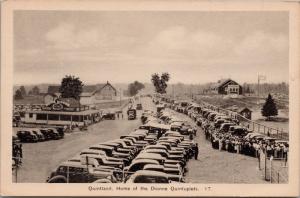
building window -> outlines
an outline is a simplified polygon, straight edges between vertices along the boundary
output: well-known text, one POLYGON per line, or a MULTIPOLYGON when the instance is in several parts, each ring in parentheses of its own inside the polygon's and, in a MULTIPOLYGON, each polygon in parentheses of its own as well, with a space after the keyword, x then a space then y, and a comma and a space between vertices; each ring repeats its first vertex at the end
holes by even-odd
POLYGON ((65 121, 71 121, 71 115, 60 115, 60 120, 65 121))
POLYGON ((36 119, 39 120, 47 120, 47 114, 37 114, 37 115, 36 119))
POLYGON ((49 114, 48 116, 48 120, 59 120, 59 115, 55 114, 49 114))
POLYGON ((77 122, 83 122, 83 116, 81 115, 72 115, 72 121, 77 122))
POLYGON ((73 115, 72 117, 72 121, 79 122, 80 119, 78 115, 73 115))
POLYGON ((29 118, 33 118, 33 113, 29 113, 29 118))

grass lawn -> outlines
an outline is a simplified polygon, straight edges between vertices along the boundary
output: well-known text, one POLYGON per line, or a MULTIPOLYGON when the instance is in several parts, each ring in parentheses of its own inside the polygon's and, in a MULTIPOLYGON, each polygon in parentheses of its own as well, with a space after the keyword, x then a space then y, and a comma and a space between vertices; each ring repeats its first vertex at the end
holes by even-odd
POLYGON ((44 97, 40 95, 38 96, 26 96, 22 99, 18 100, 14 100, 13 103, 16 104, 44 104, 44 97))

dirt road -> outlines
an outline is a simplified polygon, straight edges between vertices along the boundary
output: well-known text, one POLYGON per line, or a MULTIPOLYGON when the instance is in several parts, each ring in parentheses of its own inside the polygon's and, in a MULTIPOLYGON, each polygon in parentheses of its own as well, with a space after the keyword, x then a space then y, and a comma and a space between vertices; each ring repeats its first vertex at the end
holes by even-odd
MULTIPOLYGON (((18 171, 17 176, 17 182, 21 182, 40 183, 44 183, 51 172, 54 169, 62 162, 72 157, 82 150, 89 146, 97 143, 119 138, 121 135, 130 133, 141 124, 139 118, 135 120, 127 120, 127 117, 125 115, 124 119, 116 120, 105 120, 93 125, 88 127, 88 131, 79 132, 75 132, 68 134, 66 134, 64 139, 58 140, 53 140, 44 142, 34 143, 23 143, 23 152, 24 154, 22 167, 18 171)), ((13 176, 13 180, 16 180, 15 173, 13 176)))

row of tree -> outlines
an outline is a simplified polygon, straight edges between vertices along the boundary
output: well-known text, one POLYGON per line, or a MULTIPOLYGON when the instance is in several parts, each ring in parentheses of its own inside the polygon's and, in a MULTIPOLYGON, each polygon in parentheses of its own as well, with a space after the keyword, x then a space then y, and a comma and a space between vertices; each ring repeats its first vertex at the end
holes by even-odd
POLYGON ((25 87, 24 86, 20 86, 20 88, 15 91, 14 97, 17 101, 19 99, 23 99, 25 96, 30 95, 39 95, 40 93, 40 89, 36 86, 35 86, 30 90, 29 90, 27 94, 25 87))
MULTIPOLYGON (((77 100, 79 100, 84 86, 83 82, 77 77, 69 75, 67 75, 61 80, 61 85, 59 89, 62 98, 73 98, 77 100)), ((16 100, 23 99, 25 96, 30 95, 39 95, 40 93, 40 89, 36 86, 33 87, 27 94, 24 86, 20 86, 20 88, 15 91, 14 98, 16 100)), ((127 92, 129 93, 129 96, 135 96, 141 89, 145 88, 144 84, 141 83, 137 81, 133 81, 135 82, 129 84, 127 92)))

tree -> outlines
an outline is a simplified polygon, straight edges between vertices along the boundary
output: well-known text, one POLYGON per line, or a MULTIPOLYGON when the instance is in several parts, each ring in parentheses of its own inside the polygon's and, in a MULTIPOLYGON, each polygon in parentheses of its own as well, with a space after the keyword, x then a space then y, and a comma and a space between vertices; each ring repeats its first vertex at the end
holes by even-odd
POLYGON ((271 94, 269 94, 266 100, 265 104, 264 104, 262 109, 261 112, 264 117, 266 117, 266 120, 269 121, 271 116, 276 116, 278 115, 278 111, 276 105, 276 103, 275 103, 273 98, 272 98, 271 94))
POLYGON ((137 81, 133 81, 135 82, 129 84, 128 87, 128 91, 130 96, 135 96, 138 92, 140 90, 144 88, 145 88, 144 84, 141 83, 137 81))
POLYGON ((26 96, 26 90, 24 86, 21 86, 19 90, 21 91, 22 95, 22 96, 26 96))
POLYGON ((61 85, 59 89, 62 98, 73 98, 77 100, 81 99, 80 98, 80 94, 82 93, 83 84, 81 80, 77 77, 69 75, 66 75, 62 80, 61 85))
POLYGON ((34 86, 31 91, 31 94, 34 95, 39 95, 40 91, 40 89, 36 86, 34 86))
POLYGON ((155 88, 156 92, 162 94, 166 93, 167 85, 168 80, 169 82, 170 76, 168 73, 162 73, 161 77, 156 73, 154 74, 152 74, 152 76, 151 80, 155 88))
POLYGON ((23 97, 22 93, 20 89, 19 89, 17 90, 16 91, 14 97, 15 100, 19 100, 24 98, 23 97))

